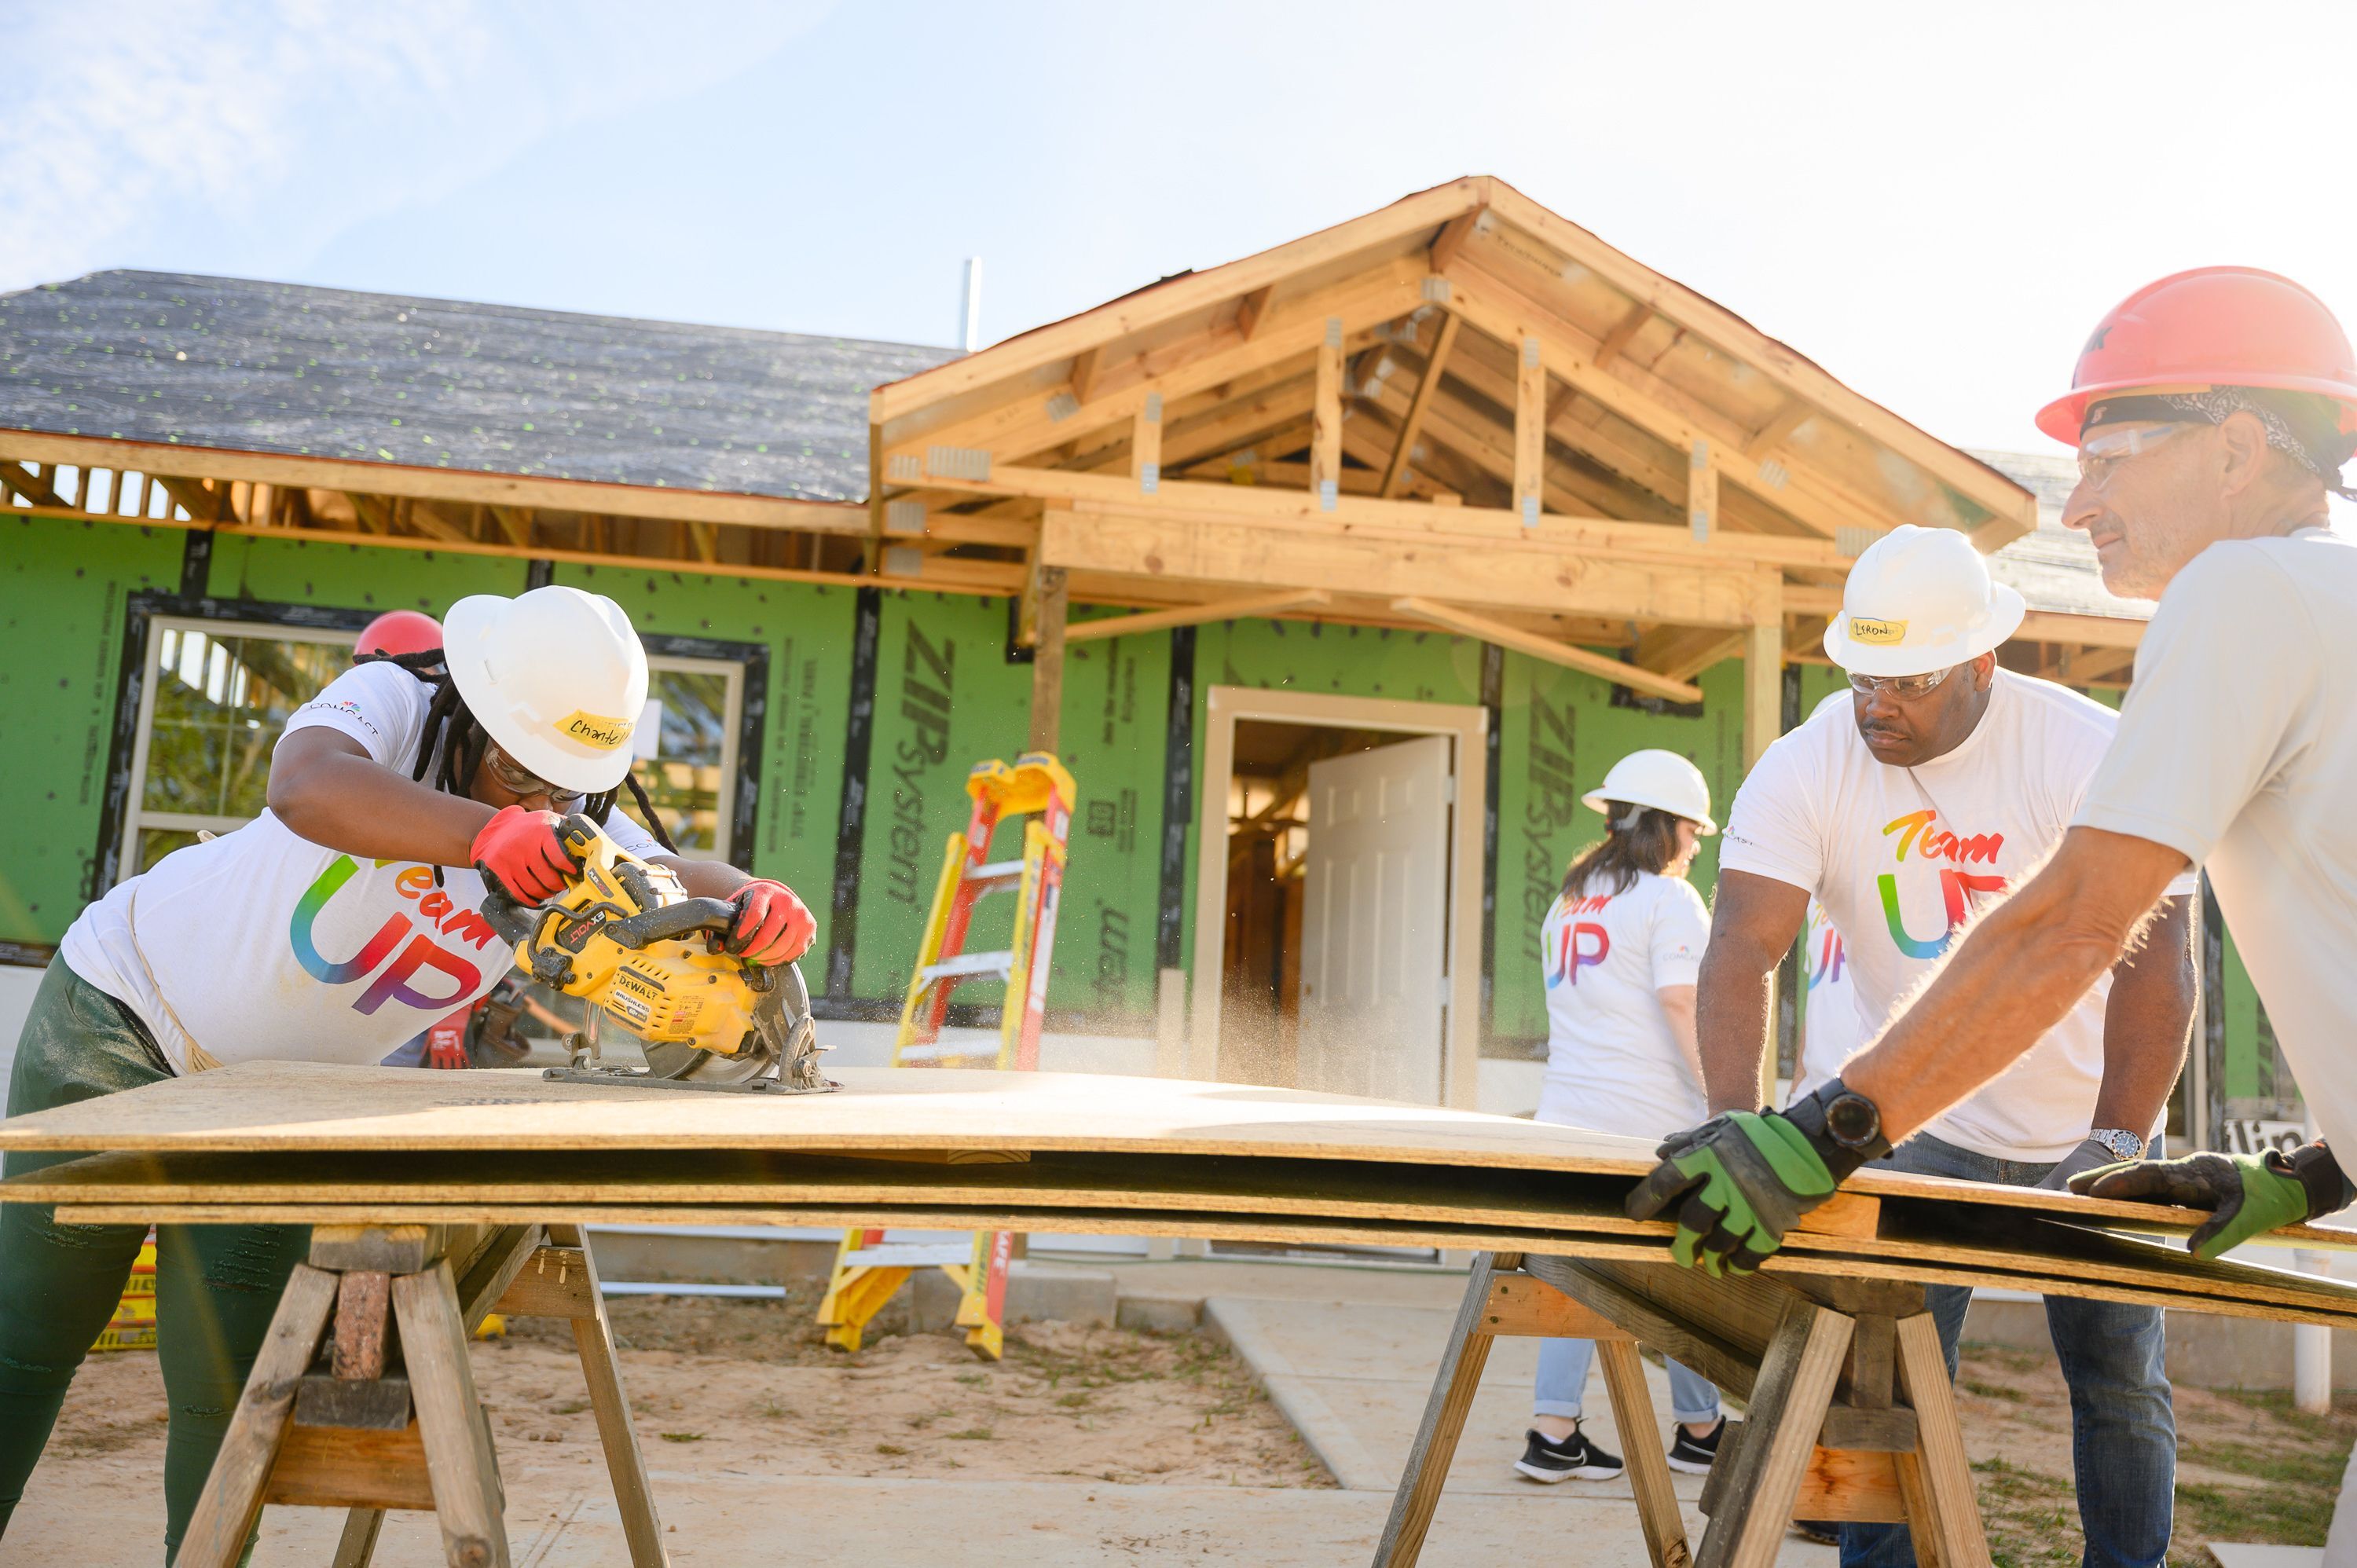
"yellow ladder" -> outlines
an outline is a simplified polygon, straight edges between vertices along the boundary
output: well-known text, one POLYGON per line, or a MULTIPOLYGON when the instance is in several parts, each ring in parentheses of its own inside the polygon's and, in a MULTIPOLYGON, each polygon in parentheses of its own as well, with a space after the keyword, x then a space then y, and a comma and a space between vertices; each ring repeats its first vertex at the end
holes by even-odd
MULTIPOLYGON (((1076 785, 1068 770, 1049 753, 1027 753, 1011 766, 995 758, 973 768, 965 786, 974 804, 966 830, 951 834, 903 1008, 892 1059, 894 1067, 993 1066, 999 1069, 1035 1070, 1076 785), (1006 985, 996 1053, 941 1041, 952 994, 959 984, 974 980, 999 980, 1006 985), (984 897, 1008 889, 1017 893, 1012 935, 1006 950, 966 951, 974 906, 984 897), (1017 860, 992 862, 987 858, 995 832, 1007 822, 1019 822, 1024 852, 1017 860)), ((915 1271, 939 1267, 960 1287, 956 1324, 966 1330, 967 1345, 994 1359, 1002 1355, 1005 1292, 1013 1243, 1012 1232, 976 1232, 969 1241, 892 1242, 881 1229, 855 1229, 845 1232, 817 1316, 829 1344, 856 1351, 867 1325, 915 1271)))

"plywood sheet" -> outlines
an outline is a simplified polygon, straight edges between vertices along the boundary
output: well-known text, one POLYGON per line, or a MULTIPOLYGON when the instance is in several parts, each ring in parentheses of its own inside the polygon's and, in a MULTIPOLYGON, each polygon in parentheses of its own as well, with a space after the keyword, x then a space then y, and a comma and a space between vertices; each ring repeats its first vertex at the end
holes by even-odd
MULTIPOLYGON (((1443 1165, 1638 1177, 1654 1165, 1653 1143, 1462 1111, 1270 1088, 1126 1076, 952 1069, 837 1069, 842 1093, 777 1098, 553 1083, 528 1069, 450 1074, 285 1062, 248 1062, 0 1122, 0 1149, 218 1152, 697 1150, 793 1153, 979 1150, 1365 1160, 1393 1166, 1443 1165)), ((2198 1221, 2192 1213, 2057 1193, 1868 1170, 1845 1184, 1854 1191, 2026 1209, 2082 1222, 2179 1229, 2198 1221)), ((2348 1233, 2299 1229, 2302 1245, 2349 1246, 2348 1233)))

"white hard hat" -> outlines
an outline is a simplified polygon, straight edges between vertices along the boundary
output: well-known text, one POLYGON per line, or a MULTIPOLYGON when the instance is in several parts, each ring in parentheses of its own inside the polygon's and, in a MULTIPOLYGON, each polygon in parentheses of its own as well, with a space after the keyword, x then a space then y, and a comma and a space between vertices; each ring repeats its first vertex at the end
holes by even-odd
POLYGON ((1843 613, 1828 626, 1823 643, 1829 659, 1845 671, 1876 677, 1925 674, 1968 661, 1997 648, 2020 626, 2027 606, 2018 591, 1992 580, 1986 560, 1959 531, 1901 524, 1869 547, 1852 566, 1844 589, 1843 613))
POLYGON ((1600 787, 1583 797, 1583 805, 1609 816, 1612 802, 1656 808, 1695 822, 1703 835, 1717 833, 1717 826, 1712 817, 1709 788, 1701 771, 1684 757, 1665 749, 1652 748, 1636 751, 1623 757, 1610 768, 1600 787))
POLYGON ((624 610, 611 598, 564 585, 547 585, 517 596, 473 596, 457 601, 445 618, 444 650, 459 694, 490 738, 520 766, 559 788, 594 794, 618 788, 632 763, 631 734, 646 703, 648 668, 643 648, 624 610))

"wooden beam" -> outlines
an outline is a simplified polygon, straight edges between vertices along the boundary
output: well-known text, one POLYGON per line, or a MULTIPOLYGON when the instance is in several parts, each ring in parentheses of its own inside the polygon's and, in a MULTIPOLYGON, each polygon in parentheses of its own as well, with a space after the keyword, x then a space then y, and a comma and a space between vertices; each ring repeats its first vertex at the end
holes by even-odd
POLYGON ((1242 260, 1173 279, 872 392, 870 419, 884 424, 966 392, 1006 382, 1068 359, 1090 346, 1133 335, 1396 242, 1480 205, 1487 196, 1487 177, 1469 177, 1406 199, 1377 211, 1242 260))
POLYGON ((1319 589, 1303 589, 1225 599, 1133 615, 1069 623, 1065 635, 1068 643, 1103 639, 1230 619, 1271 618, 1287 611, 1323 608, 1331 603, 1330 596, 1319 589))
POLYGON ((1313 398, 1310 489, 1320 509, 1327 511, 1337 510, 1341 466, 1341 392, 1344 326, 1341 317, 1328 317, 1324 337, 1316 352, 1313 398))
POLYGON ((1477 207, 1458 214, 1440 228, 1429 248, 1430 265, 1435 273, 1444 271, 1470 237, 1486 209, 1477 207))
POLYGON ((1242 340, 1249 342, 1265 317, 1275 291, 1273 284, 1242 295, 1238 303, 1236 328, 1242 340))
POLYGON ((1599 369, 1609 368, 1627 349, 1635 337, 1652 318, 1654 312, 1650 306, 1641 301, 1632 305, 1599 342, 1593 357, 1593 363, 1599 369))
POLYGON ((253 482, 464 503, 483 503, 616 516, 716 522, 739 526, 857 535, 866 532, 866 508, 859 502, 818 502, 743 494, 420 467, 381 462, 266 454, 0 429, 0 454, 25 460, 153 472, 157 465, 221 481, 253 482))
POLYGON ((1726 660, 1740 656, 1746 646, 1746 633, 1730 633, 1723 629, 1659 627, 1640 639, 1633 662, 1672 680, 1685 681, 1726 660))
POLYGON ((1405 413, 1378 493, 1388 499, 1398 495, 1431 401, 1446 369, 1459 328, 1459 318, 1449 313, 1441 321, 1424 371, 1405 413))
POLYGON ((1501 181, 1491 179, 1486 195, 1496 214, 1677 324, 1962 492, 2011 527, 2014 538, 2037 527, 2036 498, 1987 466, 1946 445, 1847 387, 1785 345, 1765 335, 1722 306, 1650 269, 1501 181))
POLYGON ((1545 370, 1541 341, 1534 332, 1520 337, 1514 409, 1512 479, 1515 509, 1525 527, 1536 527, 1542 509, 1545 431, 1545 370))
POLYGON ((1277 302, 1247 343, 1231 320, 1101 367, 1096 396, 1075 410, 1058 403, 1056 394, 1071 395, 1063 386, 1035 387, 1028 394, 975 412, 937 421, 910 419, 885 427, 884 462, 888 469, 896 459, 929 460, 936 447, 988 451, 995 462, 1016 461, 1114 424, 1124 434, 1147 392, 1159 391, 1168 403, 1294 359, 1309 357, 1324 339, 1328 319, 1340 315, 1351 337, 1419 308, 1426 272, 1419 259, 1395 259, 1307 294, 1277 302))
POLYGON ((1742 449, 1746 456, 1755 460, 1763 458, 1779 447, 1816 413, 1814 406, 1798 396, 1790 397, 1777 413, 1743 443, 1742 449))
POLYGON ((1068 607, 1068 585, 1063 568, 1043 564, 1039 569, 1037 638, 1033 659, 1028 751, 1055 754, 1060 746, 1060 725, 1065 660, 1068 607))
POLYGON ((397 520, 415 531, 447 542, 472 542, 472 536, 454 522, 444 517, 432 503, 404 497, 394 511, 397 520))
POLYGON ((1717 532, 1718 495, 1717 467, 1711 442, 1698 437, 1691 445, 1689 455, 1687 511, 1690 532, 1697 543, 1707 543, 1717 532))
POLYGON ((1087 348, 1074 357, 1069 378, 1071 392, 1076 401, 1084 403, 1090 401, 1095 386, 1103 345, 1097 344, 1087 348))
MULTIPOLYGON (((2013 641, 2073 643, 2090 647, 2133 649, 2139 646, 2147 623, 2141 618, 2033 610, 2027 614, 2013 641)), ((1783 590, 1785 612, 1832 618, 1842 612, 1842 589, 1837 586, 1786 584, 1783 590)))
POLYGON ((155 477, 172 501, 187 510, 190 519, 202 521, 228 521, 228 486, 224 482, 217 490, 201 479, 159 475, 155 477))
MULTIPOLYGON (((1752 572, 1695 565, 1674 571, 1594 556, 1559 557, 1530 550, 1468 548, 1465 542, 1439 537, 1413 541, 1270 527, 1267 522, 1167 516, 1151 504, 1077 502, 1069 513, 1049 513, 1040 548, 1050 564, 1173 585, 1175 593, 1200 597, 1176 585, 1219 585, 1272 589, 1311 587, 1389 600, 1408 596, 1549 614, 1731 627, 1748 625, 1751 614, 1752 572)), ((1426 508, 1437 513, 1473 509, 1426 508)))
MULTIPOLYGON (((1309 493, 1251 485, 1166 479, 1153 498, 1141 498, 1126 477, 1006 466, 995 467, 987 479, 933 478, 930 488, 974 495, 1022 496, 1147 511, 1177 521, 1191 517, 1243 521, 1278 530, 1461 545, 1478 541, 1510 552, 1571 554, 1667 563, 1723 571, 1748 563, 1815 567, 1835 560, 1828 544, 1801 537, 1723 533, 1708 546, 1697 546, 1682 527, 1548 513, 1534 532, 1510 510, 1343 496, 1330 514, 1309 493)), ((1677 620, 1675 615, 1639 618, 1677 620)))
POLYGON ((1162 468, 1163 400, 1159 394, 1150 394, 1135 419, 1131 446, 1131 473, 1142 493, 1152 494, 1157 490, 1162 468))
POLYGON ((1641 692, 1686 703, 1703 701, 1702 690, 1686 682, 1670 679, 1636 665, 1528 633, 1496 619, 1419 597, 1406 596, 1393 602, 1393 608, 1448 628, 1549 662, 1589 673, 1641 692))
POLYGON ((491 516, 509 542, 520 546, 528 546, 531 542, 533 514, 528 509, 505 506, 492 506, 490 510, 491 516))
POLYGON ((54 489, 44 477, 25 464, 11 463, 0 466, 0 479, 5 479, 9 489, 37 505, 66 510, 76 510, 54 489))

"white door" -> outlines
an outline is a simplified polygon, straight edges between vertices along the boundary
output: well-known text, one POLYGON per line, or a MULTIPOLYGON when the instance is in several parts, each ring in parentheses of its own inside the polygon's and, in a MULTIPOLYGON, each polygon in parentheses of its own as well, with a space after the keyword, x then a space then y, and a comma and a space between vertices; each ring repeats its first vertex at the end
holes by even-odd
POLYGON ((1442 1048, 1448 904, 1448 866, 1451 738, 1436 735, 1310 765, 1303 920, 1297 1083, 1303 1089, 1437 1104, 1442 1101, 1442 1048))

